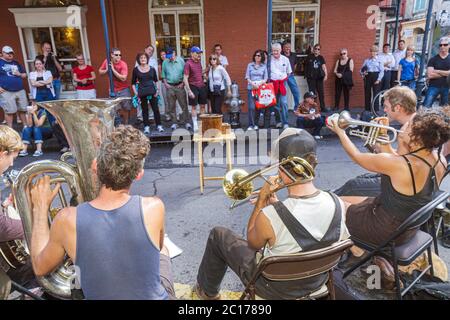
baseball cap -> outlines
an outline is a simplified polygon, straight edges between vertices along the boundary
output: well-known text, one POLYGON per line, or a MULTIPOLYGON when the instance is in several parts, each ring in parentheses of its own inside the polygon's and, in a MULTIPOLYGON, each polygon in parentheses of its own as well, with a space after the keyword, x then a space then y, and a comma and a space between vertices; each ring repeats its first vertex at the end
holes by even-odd
POLYGON ((316 141, 311 134, 307 131, 303 129, 291 128, 286 128, 272 146, 271 157, 272 162, 280 162, 290 156, 293 156, 303 158, 310 154, 316 154, 317 145, 316 141))
POLYGON ((166 53, 166 57, 167 59, 171 59, 173 56, 174 50, 171 48, 167 48, 166 53))
POLYGON ((9 46, 5 46, 2 48, 2 52, 9 53, 14 53, 14 50, 9 46))
POLYGON ((194 45, 191 49, 191 53, 203 53, 203 52, 199 47, 195 46, 194 45))
POLYGON ((315 100, 316 96, 315 93, 312 91, 308 91, 310 92, 306 92, 304 96, 304 99, 310 98, 314 98, 315 100))

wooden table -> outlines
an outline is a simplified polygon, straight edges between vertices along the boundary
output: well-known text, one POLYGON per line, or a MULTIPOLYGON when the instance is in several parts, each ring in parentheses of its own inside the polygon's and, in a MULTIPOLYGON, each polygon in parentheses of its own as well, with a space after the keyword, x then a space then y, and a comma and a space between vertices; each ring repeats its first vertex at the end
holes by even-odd
POLYGON ((203 143, 221 143, 225 142, 226 146, 226 156, 227 172, 232 170, 231 147, 231 142, 236 140, 236 135, 232 132, 225 135, 221 135, 220 137, 211 138, 207 138, 198 133, 194 134, 193 140, 198 146, 199 167, 200 171, 200 187, 202 195, 204 192, 205 181, 214 180, 223 180, 225 176, 217 177, 208 177, 204 175, 203 145, 203 143))

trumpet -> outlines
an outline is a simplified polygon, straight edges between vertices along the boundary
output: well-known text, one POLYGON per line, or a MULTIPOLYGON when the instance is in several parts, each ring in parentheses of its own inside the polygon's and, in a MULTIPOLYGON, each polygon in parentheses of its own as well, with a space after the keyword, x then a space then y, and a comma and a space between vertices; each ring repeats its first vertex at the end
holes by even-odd
POLYGON ((398 133, 403 132, 392 127, 383 125, 375 121, 367 122, 353 119, 348 111, 344 111, 340 114, 334 114, 327 118, 326 121, 327 125, 330 125, 333 120, 337 119, 338 125, 341 129, 353 128, 349 131, 349 135, 362 138, 365 142, 364 147, 373 147, 376 143, 385 144, 391 144, 397 140, 398 133), (387 134, 382 133, 382 130, 386 130, 387 132, 391 132, 393 136, 392 138, 387 134), (363 127, 363 130, 353 129, 359 126, 363 127), (369 127, 368 131, 364 130, 369 127))
POLYGON ((249 174, 245 170, 239 169, 235 169, 227 172, 223 181, 223 189, 226 195, 235 202, 230 207, 231 210, 247 202, 253 193, 261 189, 255 190, 252 180, 260 177, 270 184, 275 187, 272 191, 274 194, 284 188, 294 185, 308 182, 313 180, 315 176, 314 168, 304 159, 297 157, 289 157, 280 162, 254 172, 249 174), (290 178, 293 182, 289 184, 282 184, 280 177, 275 185, 263 176, 264 174, 276 168, 278 168, 290 178), (297 178, 293 175, 283 166, 290 165, 297 176, 297 178))

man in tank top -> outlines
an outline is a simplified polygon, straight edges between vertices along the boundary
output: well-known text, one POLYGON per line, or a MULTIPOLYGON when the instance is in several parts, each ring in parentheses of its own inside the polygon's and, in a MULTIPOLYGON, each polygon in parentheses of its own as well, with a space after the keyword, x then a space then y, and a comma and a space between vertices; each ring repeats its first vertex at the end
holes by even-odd
MULTIPOLYGON (((250 281, 259 260, 257 254, 261 251, 265 256, 284 255, 322 248, 349 237, 345 222, 345 204, 334 195, 316 188, 312 180, 296 173, 301 168, 288 164, 279 170, 279 176, 282 180, 282 185, 289 185, 287 199, 280 202, 267 182, 260 192, 248 224, 246 240, 226 228, 216 227, 210 233, 203 258, 198 271, 196 293, 202 299, 219 299, 220 285, 228 267, 234 271, 245 285, 250 281)), ((317 164, 315 139, 305 130, 290 128, 284 131, 272 148, 272 158, 277 162, 292 156, 302 158, 314 168, 317 164)), ((326 274, 306 279, 291 281, 270 281, 261 276, 256 283, 256 294, 265 299, 294 299, 302 297, 321 288, 326 281, 326 274)), ((277 180, 272 178, 272 183, 277 180)), ((300 166, 299 162, 294 163, 300 166)))
POLYGON ((160 300, 171 299, 175 297, 171 272, 171 263, 164 245, 164 205, 160 199, 153 197, 130 196, 130 189, 132 182, 142 179, 144 172, 144 161, 150 150, 149 140, 139 131, 129 126, 120 126, 103 142, 97 158, 93 161, 92 169, 101 184, 99 195, 91 202, 64 209, 56 216, 49 230, 47 214, 51 203, 60 188, 51 189, 49 176, 42 178, 32 187, 33 217, 34 222, 31 245, 32 261, 36 275, 43 276, 49 273, 62 263, 66 254, 71 258, 75 266, 76 274, 86 299, 91 300, 160 300))

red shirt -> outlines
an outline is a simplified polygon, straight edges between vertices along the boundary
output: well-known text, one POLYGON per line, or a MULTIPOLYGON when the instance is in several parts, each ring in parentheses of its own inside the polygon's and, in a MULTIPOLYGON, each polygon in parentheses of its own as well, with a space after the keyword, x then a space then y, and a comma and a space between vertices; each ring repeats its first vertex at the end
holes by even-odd
MULTIPOLYGON (((113 75, 114 88, 114 92, 118 93, 116 92, 122 91, 130 87, 128 81, 122 81, 117 78, 113 75)), ((115 71, 116 70, 120 75, 124 75, 128 76, 128 68, 127 64, 123 61, 122 60, 118 62, 120 63, 114 64, 115 71)), ((107 62, 106 58, 100 69, 106 69, 107 62)))
POLYGON ((188 80, 189 84, 191 84, 195 86, 200 88, 205 86, 205 84, 203 80, 203 72, 201 62, 194 62, 191 57, 187 62, 186 62, 184 70, 184 74, 189 76, 188 80))
MULTIPOLYGON (((94 71, 93 67, 89 65, 88 65, 83 69, 78 68, 80 67, 76 67, 73 69, 73 73, 77 75, 78 80, 88 79, 91 78, 92 74, 94 71)), ((85 85, 78 81, 77 85, 76 90, 90 90, 95 89, 94 82, 88 80, 85 85)))

